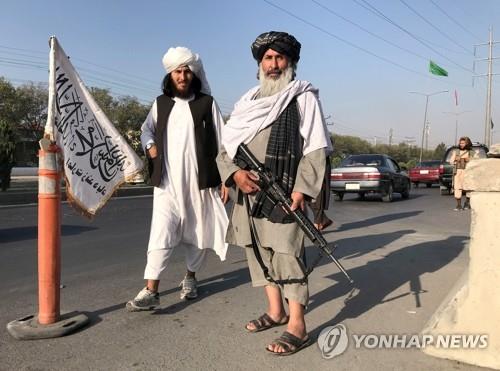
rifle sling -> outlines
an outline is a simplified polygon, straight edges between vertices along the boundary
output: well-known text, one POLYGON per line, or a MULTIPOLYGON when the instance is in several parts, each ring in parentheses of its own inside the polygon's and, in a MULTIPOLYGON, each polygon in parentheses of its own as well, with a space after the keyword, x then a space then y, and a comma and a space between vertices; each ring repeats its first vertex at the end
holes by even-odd
POLYGON ((320 255, 317 257, 310 268, 304 269, 305 261, 305 250, 304 253, 304 264, 300 259, 295 257, 299 263, 300 266, 305 275, 301 278, 295 278, 283 280, 275 280, 269 273, 268 267, 264 263, 261 255, 259 250, 260 242, 257 235, 253 217, 251 212, 249 199, 247 194, 245 194, 244 199, 249 219, 249 224, 252 244, 252 248, 255 256, 260 266, 267 281, 277 284, 277 285, 292 284, 298 283, 299 284, 306 284, 309 276, 315 267, 319 262, 322 256, 320 255))

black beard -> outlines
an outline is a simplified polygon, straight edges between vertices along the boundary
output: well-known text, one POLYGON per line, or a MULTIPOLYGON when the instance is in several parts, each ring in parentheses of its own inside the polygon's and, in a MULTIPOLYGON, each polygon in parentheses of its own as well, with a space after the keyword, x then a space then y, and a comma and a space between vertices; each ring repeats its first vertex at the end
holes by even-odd
POLYGON ((184 92, 179 91, 174 85, 173 87, 173 92, 175 97, 183 98, 184 99, 189 98, 192 94, 192 90, 191 86, 184 92))

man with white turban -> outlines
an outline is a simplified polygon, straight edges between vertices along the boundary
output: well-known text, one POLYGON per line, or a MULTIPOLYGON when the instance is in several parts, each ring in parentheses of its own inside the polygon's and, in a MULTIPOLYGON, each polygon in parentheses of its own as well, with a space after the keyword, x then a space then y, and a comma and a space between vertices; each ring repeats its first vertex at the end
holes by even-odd
POLYGON ((162 61, 167 74, 163 81, 163 94, 157 97, 142 127, 141 142, 148 159, 151 179, 154 191, 152 220, 145 272, 146 287, 142 289, 134 299, 128 302, 126 306, 129 311, 151 310, 159 305, 158 287, 161 272, 165 269, 174 248, 180 245, 185 253, 187 272, 181 283, 181 299, 193 299, 197 297, 197 283, 195 274, 200 268, 206 256, 207 249, 213 249, 221 260, 225 260, 227 245, 224 240, 228 222, 227 216, 221 197, 225 197, 225 186, 219 191, 221 181, 215 160, 221 144, 222 115, 211 93, 200 57, 184 47, 177 47, 168 49, 162 61))
POLYGON ((272 31, 261 34, 254 42, 251 49, 259 67, 259 85, 249 91, 237 102, 229 120, 223 129, 222 136, 223 149, 216 160, 224 184, 235 189, 236 194, 226 241, 245 248, 253 287, 264 287, 268 303, 266 311, 258 318, 248 322, 244 328, 249 332, 254 333, 286 324, 287 328, 280 337, 269 344, 266 349, 275 355, 290 355, 311 344, 312 340, 307 333, 304 314, 309 300, 308 283, 302 258, 304 253, 304 234, 292 218, 260 190, 258 179, 254 173, 240 167, 241 163, 235 160, 239 144, 245 144, 258 160, 272 172, 275 180, 293 201, 292 209, 304 208, 305 201, 315 199, 320 192, 325 172, 326 155, 332 150, 316 89, 307 81, 295 80, 296 67, 300 56, 300 43, 289 33, 272 31), (281 294, 288 303, 289 315, 285 311, 281 294))

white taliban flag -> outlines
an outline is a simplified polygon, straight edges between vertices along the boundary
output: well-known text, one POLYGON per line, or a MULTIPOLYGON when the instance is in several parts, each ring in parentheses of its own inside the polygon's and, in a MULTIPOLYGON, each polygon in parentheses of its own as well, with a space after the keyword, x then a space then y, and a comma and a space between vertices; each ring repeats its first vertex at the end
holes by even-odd
POLYGON ((84 84, 55 37, 50 37, 49 102, 47 124, 44 131, 61 149, 63 159, 68 199, 89 216, 94 215, 106 202, 120 185, 141 171, 143 167, 143 163, 124 139, 99 107, 84 84))

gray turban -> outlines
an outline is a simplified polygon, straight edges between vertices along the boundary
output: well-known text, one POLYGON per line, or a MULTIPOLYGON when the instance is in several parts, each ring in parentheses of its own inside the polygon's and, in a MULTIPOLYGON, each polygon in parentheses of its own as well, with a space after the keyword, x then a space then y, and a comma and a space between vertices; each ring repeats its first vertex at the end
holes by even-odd
POLYGON ((259 62, 262 60, 263 56, 268 49, 272 49, 281 54, 288 56, 292 62, 297 63, 300 58, 300 51, 301 45, 290 33, 271 31, 263 33, 257 37, 251 47, 253 57, 259 62))

